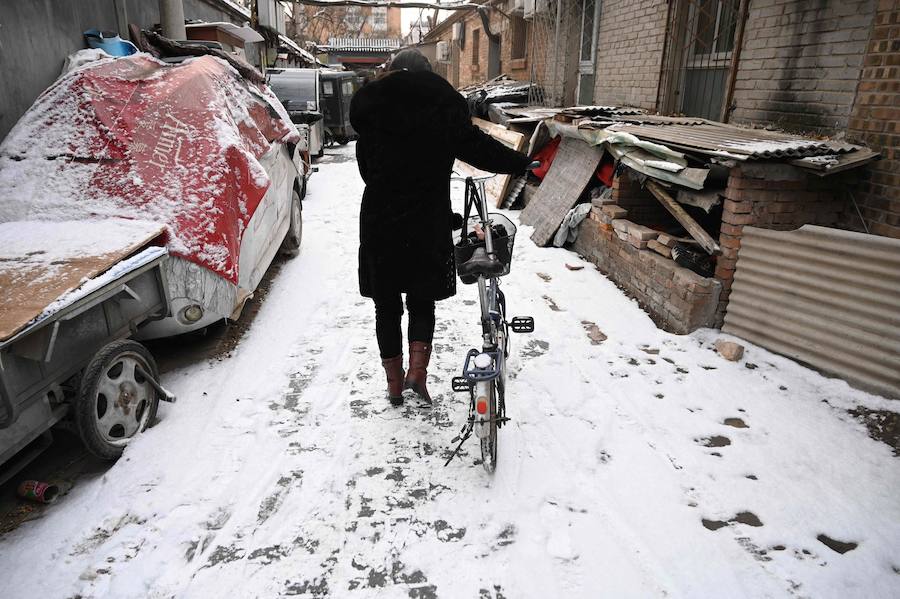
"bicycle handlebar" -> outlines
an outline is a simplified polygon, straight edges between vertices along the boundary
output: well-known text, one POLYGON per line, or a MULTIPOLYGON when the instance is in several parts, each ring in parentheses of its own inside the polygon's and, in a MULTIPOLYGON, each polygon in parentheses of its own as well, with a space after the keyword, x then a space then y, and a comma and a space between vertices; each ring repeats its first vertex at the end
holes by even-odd
MULTIPOLYGON (((459 181, 463 182, 469 179, 471 179, 476 182, 489 180, 497 176, 497 173, 489 173, 484 175, 474 176, 464 176, 459 174, 455 171, 451 171, 451 181, 459 181)), ((535 170, 541 166, 541 162, 536 160, 528 164, 526 168, 527 171, 535 170)))

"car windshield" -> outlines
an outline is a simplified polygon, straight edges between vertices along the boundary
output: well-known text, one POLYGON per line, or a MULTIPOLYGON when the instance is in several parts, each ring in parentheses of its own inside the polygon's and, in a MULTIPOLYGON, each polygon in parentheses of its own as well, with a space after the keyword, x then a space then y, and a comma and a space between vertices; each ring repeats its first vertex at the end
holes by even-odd
POLYGON ((291 71, 286 70, 278 73, 272 73, 269 77, 269 84, 274 93, 285 106, 288 111, 318 110, 318 103, 316 93, 315 79, 316 75, 315 71, 307 71, 303 70, 291 71))

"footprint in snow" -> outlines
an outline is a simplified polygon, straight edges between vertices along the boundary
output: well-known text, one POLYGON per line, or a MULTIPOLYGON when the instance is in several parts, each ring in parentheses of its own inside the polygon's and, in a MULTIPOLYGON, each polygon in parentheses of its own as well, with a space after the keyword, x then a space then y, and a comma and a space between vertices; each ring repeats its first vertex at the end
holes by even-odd
POLYGON ((731 440, 727 437, 718 435, 695 439, 693 440, 704 447, 715 448, 723 447, 731 445, 731 440))
POLYGON ((754 513, 747 511, 737 513, 733 518, 726 521, 720 520, 714 520, 703 518, 701 520, 702 525, 709 530, 714 531, 727 526, 732 523, 739 523, 754 527, 762 527, 763 523, 754 513))
POLYGON ((823 533, 818 535, 816 538, 822 543, 834 551, 840 554, 844 554, 858 547, 858 543, 851 541, 842 541, 829 537, 823 533))
POLYGON ((553 298, 548 295, 543 295, 542 297, 546 302, 552 311, 559 312, 563 311, 563 309, 559 307, 556 303, 553 298))
POLYGON ((582 325, 592 345, 599 345, 608 338, 599 328, 595 323, 586 320, 581 322, 582 325))

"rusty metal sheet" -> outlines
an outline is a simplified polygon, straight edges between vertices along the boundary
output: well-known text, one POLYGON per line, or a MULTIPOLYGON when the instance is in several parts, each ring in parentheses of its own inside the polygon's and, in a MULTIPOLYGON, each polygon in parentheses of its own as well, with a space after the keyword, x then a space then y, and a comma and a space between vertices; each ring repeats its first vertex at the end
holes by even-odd
POLYGON ((768 349, 795 359, 828 373, 839 376, 856 386, 895 398, 900 398, 900 246, 900 240, 810 225, 794 231, 782 232, 745 226, 723 330, 768 349))
POLYGON ((799 158, 809 156, 850 152, 857 150, 857 145, 810 139, 776 132, 738 127, 708 121, 703 124, 640 124, 618 123, 610 126, 607 130, 627 132, 640 138, 712 155, 743 157, 751 159, 764 159, 799 158))

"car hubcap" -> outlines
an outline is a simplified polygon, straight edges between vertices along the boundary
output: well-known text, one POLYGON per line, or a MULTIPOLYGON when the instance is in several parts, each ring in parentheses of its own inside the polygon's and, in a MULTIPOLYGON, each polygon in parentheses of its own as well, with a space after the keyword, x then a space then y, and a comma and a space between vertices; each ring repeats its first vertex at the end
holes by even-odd
POLYGON ((95 400, 95 411, 97 430, 106 441, 113 444, 124 443, 145 427, 154 391, 149 382, 138 373, 138 367, 145 372, 149 370, 148 366, 135 356, 125 355, 118 358, 101 376, 95 400))

